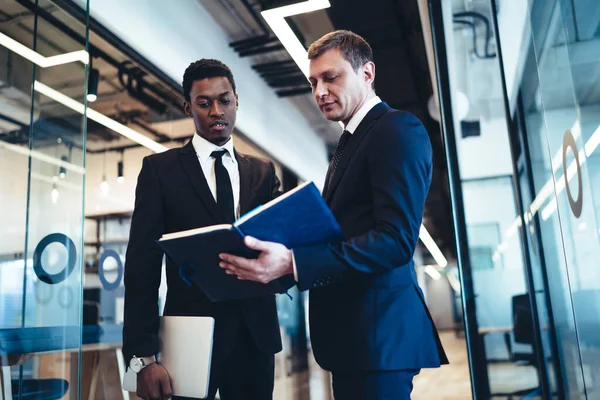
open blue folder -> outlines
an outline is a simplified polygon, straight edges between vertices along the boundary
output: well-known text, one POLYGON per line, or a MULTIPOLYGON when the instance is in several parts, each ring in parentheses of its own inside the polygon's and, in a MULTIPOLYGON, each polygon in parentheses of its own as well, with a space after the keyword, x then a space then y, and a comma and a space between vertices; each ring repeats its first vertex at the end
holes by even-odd
POLYGON ((169 257, 179 265, 182 278, 199 286, 212 302, 235 300, 286 292, 295 282, 291 276, 281 278, 268 284, 239 280, 234 275, 227 275, 219 265, 219 253, 227 253, 255 259, 259 253, 249 249, 243 243, 244 236, 249 235, 260 240, 280 243, 291 249, 295 247, 323 244, 338 241, 343 238, 342 230, 313 182, 307 182, 243 216, 232 225, 227 224, 217 225, 163 235, 158 243, 169 257))

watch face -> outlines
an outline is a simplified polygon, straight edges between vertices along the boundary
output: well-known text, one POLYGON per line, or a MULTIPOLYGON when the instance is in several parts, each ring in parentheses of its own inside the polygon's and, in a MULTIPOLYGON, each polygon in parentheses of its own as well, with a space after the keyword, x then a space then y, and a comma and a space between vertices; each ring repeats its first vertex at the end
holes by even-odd
POLYGON ((130 368, 136 373, 138 373, 141 369, 141 363, 139 359, 135 357, 133 357, 130 362, 130 368))

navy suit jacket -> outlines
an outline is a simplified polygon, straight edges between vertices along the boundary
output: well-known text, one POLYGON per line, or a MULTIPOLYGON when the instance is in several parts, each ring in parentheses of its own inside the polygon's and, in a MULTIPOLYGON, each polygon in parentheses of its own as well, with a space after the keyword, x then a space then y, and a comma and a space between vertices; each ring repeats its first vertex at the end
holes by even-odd
MULTIPOLYGON (((136 198, 125 265, 125 308, 123 338, 123 352, 127 361, 133 356, 149 356, 157 353, 159 349, 157 332, 159 327, 158 298, 163 252, 156 242, 163 234, 223 223, 225 219, 221 215, 205 178, 191 141, 186 146, 144 158, 136 189, 136 198)), ((215 329, 212 362, 218 368, 234 345, 240 323, 246 324, 258 348, 266 353, 275 353, 281 350, 281 340, 275 300, 275 296, 265 296, 246 300, 212 303, 197 286, 190 286, 181 278, 178 265, 167 257, 166 272, 168 286, 164 314, 183 316, 213 316, 215 320, 215 329)), ((243 214, 279 196, 279 183, 272 163, 255 157, 242 155, 236 152, 240 177, 240 209, 243 214)))
POLYGON ((418 119, 410 113, 394 110, 384 103, 379 103, 367 113, 348 142, 330 184, 324 188, 324 196, 342 229, 345 239, 339 243, 294 249, 300 290, 310 289, 310 323, 311 339, 315 358, 324 369, 332 371, 357 370, 390 370, 438 367, 447 360, 417 280, 412 259, 419 234, 424 205, 431 181, 432 169, 432 153, 428 134, 418 119))

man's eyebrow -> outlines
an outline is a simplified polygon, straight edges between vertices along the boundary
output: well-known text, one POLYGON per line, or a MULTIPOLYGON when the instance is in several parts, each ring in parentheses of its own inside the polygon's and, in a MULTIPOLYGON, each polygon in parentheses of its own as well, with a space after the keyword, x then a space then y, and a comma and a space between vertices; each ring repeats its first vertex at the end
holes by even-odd
MULTIPOLYGON (((200 94, 196 96, 196 99, 200 98, 205 99, 211 99, 211 96, 200 94)), ((222 97, 226 95, 231 94, 232 92, 228 90, 216 96, 217 98, 222 97)))

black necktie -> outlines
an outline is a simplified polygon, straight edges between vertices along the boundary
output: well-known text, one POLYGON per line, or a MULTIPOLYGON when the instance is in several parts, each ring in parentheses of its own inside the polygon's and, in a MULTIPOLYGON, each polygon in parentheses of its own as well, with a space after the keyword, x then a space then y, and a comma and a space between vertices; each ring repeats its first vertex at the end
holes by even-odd
POLYGON ((220 211, 225 220, 224 222, 231 223, 235 222, 234 203, 233 192, 230 177, 223 163, 222 159, 223 155, 228 154, 227 150, 221 150, 211 152, 211 157, 215 158, 215 171, 217 200, 217 204, 220 211))
POLYGON ((341 158, 344 149, 352 134, 348 130, 344 130, 340 138, 330 164, 329 171, 328 186, 329 186, 334 175, 338 164, 341 158))

